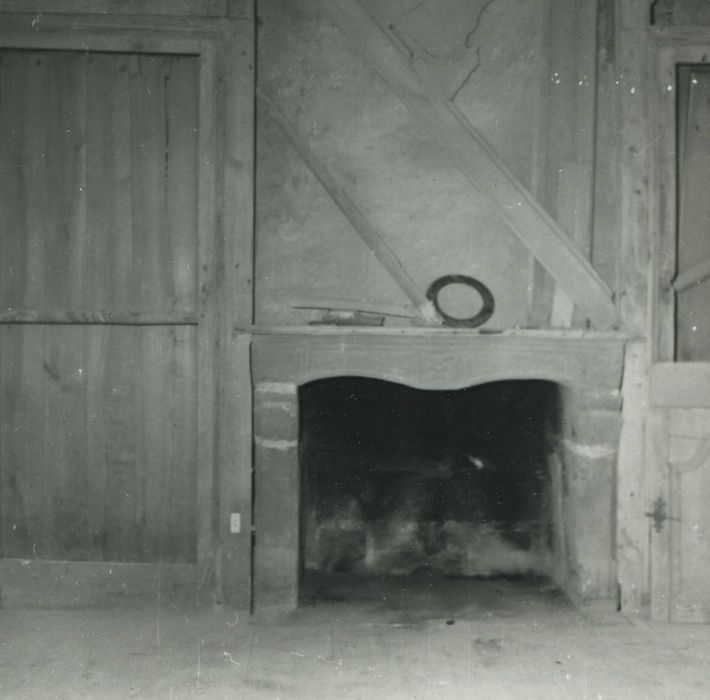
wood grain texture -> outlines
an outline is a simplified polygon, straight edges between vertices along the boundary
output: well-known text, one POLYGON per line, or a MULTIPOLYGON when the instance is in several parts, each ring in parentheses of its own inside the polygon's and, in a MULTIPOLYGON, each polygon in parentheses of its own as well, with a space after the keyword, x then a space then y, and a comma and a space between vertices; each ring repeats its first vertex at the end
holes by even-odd
POLYGON ((8 217, 0 248, 7 275, 3 275, 2 294, 4 308, 41 311, 98 309, 104 312, 189 312, 195 309, 196 275, 195 206, 195 130, 197 122, 196 60, 177 57, 133 57, 105 54, 82 55, 71 52, 3 52, 4 94, 0 149, 11 154, 3 180, 2 195, 8 217), (167 98, 165 91, 174 65, 180 66, 177 84, 192 86, 167 98), (181 116, 181 129, 168 148, 168 111, 181 116))
POLYGON ((77 560, 90 558, 123 561, 195 561, 197 514, 197 398, 196 223, 197 60, 190 57, 5 50, 0 52, 0 81, 4 88, 0 105, 0 149, 13 155, 4 161, 0 195, 12 226, 1 230, 0 247, 8 274, 3 276, 1 321, 3 446, 1 467, 3 555, 77 560), (172 197, 176 219, 169 227, 168 202, 172 197), (174 69, 181 89, 170 91, 174 69), (170 115, 183 123, 171 126, 170 115))
POLYGON ((197 472, 194 328, 165 328, 5 326, 0 329, 3 393, 0 410, 3 420, 1 477, 3 555, 75 560, 92 558, 123 561, 194 561, 196 521, 195 489, 197 472))

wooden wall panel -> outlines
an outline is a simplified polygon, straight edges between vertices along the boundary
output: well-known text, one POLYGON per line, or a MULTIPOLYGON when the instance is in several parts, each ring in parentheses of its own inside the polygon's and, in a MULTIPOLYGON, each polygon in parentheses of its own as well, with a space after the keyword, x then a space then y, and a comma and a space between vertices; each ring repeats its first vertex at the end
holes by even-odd
POLYGON ((190 327, 78 327, 33 325, 0 327, 3 390, 0 408, 2 419, 0 482, 1 556, 128 561, 195 561, 197 463, 195 329, 190 327))
POLYGON ((162 311, 190 311, 195 309, 196 277, 196 226, 197 60, 191 57, 64 52, 0 51, 0 79, 2 83, 2 120, 0 124, 0 149, 3 154, 3 209, 7 216, 0 247, 4 269, 22 271, 16 275, 3 275, 2 296, 5 307, 45 310, 162 311))
MULTIPOLYGON (((0 206, 1 307, 27 309, 34 315, 51 310, 81 319, 81 311, 165 315, 196 310, 197 268, 197 214, 198 60, 193 57, 159 55, 0 50, 0 206)), ((197 329, 194 325, 0 325, 0 424, 0 556, 80 560, 195 562, 196 555, 197 509, 197 329)))

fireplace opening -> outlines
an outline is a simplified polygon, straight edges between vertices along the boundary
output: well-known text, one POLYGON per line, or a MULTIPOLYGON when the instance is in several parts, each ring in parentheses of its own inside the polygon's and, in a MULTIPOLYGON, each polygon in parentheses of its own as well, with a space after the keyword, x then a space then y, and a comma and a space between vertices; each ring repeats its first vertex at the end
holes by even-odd
POLYGON ((346 377, 313 381, 299 388, 299 453, 301 480, 300 517, 300 602, 355 599, 381 593, 384 585, 401 589, 402 582, 425 578, 429 587, 435 581, 504 579, 547 582, 555 570, 556 532, 554 497, 548 463, 559 420, 559 397, 557 384, 536 380, 499 381, 457 390, 423 390, 374 379, 346 377))

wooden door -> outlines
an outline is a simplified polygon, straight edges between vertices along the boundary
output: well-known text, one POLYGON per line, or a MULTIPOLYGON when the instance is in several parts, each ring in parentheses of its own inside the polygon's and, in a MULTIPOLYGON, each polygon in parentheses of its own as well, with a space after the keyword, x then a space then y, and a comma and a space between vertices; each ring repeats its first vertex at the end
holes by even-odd
POLYGON ((194 562, 196 557, 199 369, 198 276, 198 61, 197 57, 65 51, 1 50, 0 63, 0 557, 77 560, 194 562))
POLYGON ((649 431, 649 466, 657 479, 654 499, 646 514, 649 519, 652 563, 652 611, 654 619, 682 622, 710 622, 710 363, 663 363, 653 366, 651 382, 652 410, 649 431))
POLYGON ((676 226, 675 244, 676 276, 673 285, 675 310, 673 332, 665 335, 674 338, 675 362, 662 362, 651 367, 651 412, 648 428, 648 451, 652 488, 652 498, 647 511, 651 546, 651 584, 652 610, 654 619, 684 622, 710 622, 710 438, 710 199, 707 195, 707 185, 710 174, 710 67, 700 64, 675 60, 673 67, 677 88, 674 109, 676 121, 672 192, 677 193, 677 200, 668 208, 676 214, 669 226, 676 226))

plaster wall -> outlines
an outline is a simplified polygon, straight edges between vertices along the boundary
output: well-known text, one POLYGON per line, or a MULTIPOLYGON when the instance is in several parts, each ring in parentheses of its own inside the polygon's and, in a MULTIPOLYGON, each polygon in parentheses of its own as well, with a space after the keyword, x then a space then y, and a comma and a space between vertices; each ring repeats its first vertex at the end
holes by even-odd
MULTIPOLYGON (((462 273, 481 279, 493 291, 497 306, 490 328, 529 326, 533 267, 530 255, 497 214, 465 180, 411 116, 402 103, 335 25, 318 0, 261 0, 258 13, 258 85, 346 189, 358 207, 370 219, 422 290, 443 274, 462 273)), ((548 89, 560 87, 551 79, 546 30, 548 3, 514 0, 370 1, 363 3, 410 59, 410 63, 437 93, 452 98, 469 121, 487 138, 516 176, 534 192, 543 190, 548 89)), ((406 307, 408 299, 367 248, 265 110, 258 105, 255 292, 255 319, 261 326, 302 324, 311 319, 310 311, 292 309, 293 299, 333 299, 406 307)), ((407 322, 388 318, 387 324, 407 322)))

